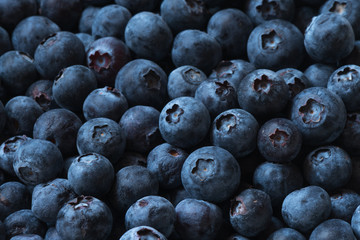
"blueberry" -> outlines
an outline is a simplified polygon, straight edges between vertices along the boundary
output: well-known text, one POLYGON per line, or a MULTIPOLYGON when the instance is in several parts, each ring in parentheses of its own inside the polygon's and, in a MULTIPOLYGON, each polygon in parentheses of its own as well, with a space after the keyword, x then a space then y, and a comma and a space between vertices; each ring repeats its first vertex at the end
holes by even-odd
POLYGON ((333 0, 328 0, 321 6, 320 11, 320 13, 324 13, 331 12, 338 14, 341 16, 346 18, 352 26, 354 33, 356 38, 359 38, 360 34, 360 26, 359 22, 360 20, 360 16, 356 13, 360 11, 360 4, 358 1, 354 0, 339 1, 333 0))
POLYGON ((59 25, 62 30, 68 31, 72 31, 77 29, 77 24, 73 24, 79 22, 82 12, 83 4, 81 0, 40 0, 40 10, 41 8, 40 14, 47 17, 59 25))
POLYGON ((1 82, 6 91, 8 96, 24 95, 27 88, 34 82, 38 79, 38 72, 36 68, 36 64, 34 63, 34 59, 26 53, 17 51, 9 51, 0 56, 0 74, 1 82))
POLYGON ((215 13, 210 19, 207 26, 207 33, 211 36, 215 38, 221 45, 224 58, 229 59, 236 59, 242 57, 246 54, 246 47, 248 38, 253 28, 253 25, 250 19, 245 13, 238 9, 232 8, 221 10, 215 13))
POLYGON ((131 60, 130 52, 124 42, 114 37, 106 37, 98 39, 89 45, 86 53, 87 65, 95 74, 98 82, 98 87, 102 87, 107 86, 114 87, 115 79, 116 75, 121 68, 127 63, 131 60))
POLYGON ((121 118, 119 123, 122 130, 125 133, 127 150, 134 151, 142 153, 147 153, 159 144, 163 142, 159 129, 159 118, 160 112, 153 107, 147 106, 138 105, 128 109, 121 118))
POLYGON ((174 98, 186 96, 193 97, 195 96, 195 92, 198 87, 201 83, 207 79, 207 76, 199 69, 195 67, 189 65, 185 65, 177 68, 172 71, 168 77, 168 81, 167 88, 170 99, 174 99, 174 98))
POLYGON ((285 240, 289 239, 296 240, 306 240, 305 236, 303 235, 299 232, 294 229, 290 228, 282 228, 278 230, 271 234, 267 240, 285 240))
POLYGON ((330 218, 342 219, 343 220, 350 223, 351 221, 352 216, 355 210, 360 204, 360 195, 357 193, 351 190, 345 189, 342 189, 338 190, 330 196, 332 209, 330 218))
POLYGON ((166 199, 162 197, 158 196, 148 196, 141 198, 134 203, 127 211, 125 217, 125 225, 127 230, 135 227, 142 226, 149 226, 154 228, 161 232, 165 237, 169 237, 173 230, 176 217, 174 206, 166 199))
POLYGON ((229 109, 238 108, 237 94, 235 86, 234 86, 225 79, 209 79, 204 81, 200 84, 196 90, 195 94, 195 98, 203 103, 207 108, 209 112, 211 117, 214 118, 223 112, 229 109))
POLYGON ((12 45, 9 34, 8 33, 3 27, 0 27, 0 56, 9 51, 12 49, 12 45))
POLYGON ((91 27, 91 34, 97 39, 99 38, 112 36, 118 38, 122 40, 124 39, 124 34, 125 28, 129 20, 132 16, 128 9, 119 5, 115 4, 111 4, 106 6, 102 8, 94 14, 91 27))
POLYGON ((295 8, 295 1, 291 0, 265 0, 267 1, 259 0, 247 0, 245 8, 247 14, 256 26, 266 21, 274 19, 282 19, 286 20, 291 21, 294 16, 295 8))
POLYGON ((36 185, 34 189, 32 194, 31 209, 35 216, 42 221, 50 225, 54 225, 56 221, 58 212, 64 204, 76 197, 70 184, 67 179, 57 178, 49 182, 36 185))
POLYGON ((353 156, 360 156, 360 148, 358 138, 359 140, 360 135, 359 128, 358 129, 360 122, 360 117, 359 112, 351 112, 347 114, 347 118, 345 127, 343 131, 339 137, 336 141, 336 143, 350 154, 353 156))
POLYGON ((172 33, 167 23, 163 20, 161 16, 151 12, 140 12, 131 18, 126 26, 125 31, 125 40, 126 44, 135 54, 137 58, 144 58, 149 59, 155 61, 159 61, 163 59, 168 55, 172 45, 173 37, 172 33))
POLYGON ((185 161, 181 171, 181 177, 182 183, 187 192, 194 198, 212 202, 221 202, 230 198, 236 191, 240 183, 240 166, 236 160, 227 150, 214 146, 209 146, 200 148, 191 153, 185 161))
POLYGON ((102 239, 107 239, 111 231, 113 223, 113 217, 110 208, 105 203, 98 199, 90 196, 80 196, 67 202, 60 210, 57 216, 56 229, 62 239, 72 240, 83 239, 93 240, 102 239))
POLYGON ((360 97, 358 96, 360 92, 360 66, 354 65, 345 65, 335 70, 329 78, 327 85, 327 89, 340 96, 344 103, 347 111, 351 112, 360 110, 359 104, 360 102, 360 97))
POLYGON ((344 239, 355 240, 356 238, 350 224, 340 219, 330 219, 323 222, 314 229, 309 238, 309 240, 333 240, 344 239))
POLYGON ((43 111, 39 105, 32 98, 24 96, 16 96, 8 101, 5 107, 5 112, 7 117, 6 122, 6 129, 7 133, 11 135, 11 136, 25 134, 23 135, 32 136, 33 127, 38 117, 42 115, 43 111))
POLYGON ((71 164, 69 168, 67 177, 71 186, 78 195, 87 195, 97 197, 102 197, 109 192, 113 183, 115 174, 114 169, 110 161, 102 155, 94 153, 89 153, 81 155, 74 160, 71 164))
POLYGON ((11 32, 20 21, 25 18, 29 16, 34 15, 37 13, 37 7, 36 0, 23 0, 15 1, 9 0, 5 0, 0 2, 0 25, 8 31, 11 32))
POLYGON ((34 125, 33 134, 34 138, 48 140, 55 144, 60 150, 65 157, 73 155, 76 151, 76 139, 77 133, 82 124, 81 120, 72 112, 68 110, 64 109, 54 109, 46 112, 39 117, 36 121, 34 125))
POLYGON ((273 70, 278 70, 284 68, 296 68, 301 64, 304 57, 304 36, 296 26, 287 21, 279 19, 267 21, 253 29, 248 39, 247 46, 247 52, 250 62, 254 64, 258 68, 265 68, 273 70))
POLYGON ((49 227, 44 238, 44 240, 64 240, 59 236, 58 232, 57 232, 55 227, 49 227))
POLYGON ((79 154, 93 153, 97 153, 107 158, 114 164, 119 160, 123 153, 125 148, 126 141, 125 134, 119 125, 115 121, 105 118, 95 118, 88 121, 82 125, 78 132, 77 139, 77 147, 79 154))
POLYGON ((128 208, 135 202, 139 199, 146 196, 151 195, 157 195, 159 187, 158 181, 151 173, 147 168, 140 166, 129 166, 121 169, 117 172, 110 196, 110 201, 115 209, 121 213, 125 213, 128 208))
POLYGON ((137 226, 139 227, 135 227, 127 231, 121 236, 119 240, 124 240, 143 239, 150 239, 163 240, 167 240, 167 239, 164 235, 154 228, 153 228, 149 226, 137 226))
POLYGON ((272 118, 272 119, 264 123, 261 127, 258 133, 257 139, 257 143, 258 149, 261 154, 267 161, 274 162, 283 163, 290 162, 296 158, 299 154, 301 149, 302 143, 302 136, 296 125, 291 121, 287 119, 283 118, 272 118))
POLYGON ((309 81, 309 85, 313 87, 327 87, 328 80, 331 75, 335 70, 332 66, 324 64, 318 63, 316 63, 311 65, 303 72, 309 81))
POLYGON ((10 181, 0 185, 0 194, 1 198, 0 203, 0 221, 3 221, 6 217, 15 212, 22 209, 29 209, 31 206, 31 194, 26 187, 26 186, 19 182, 11 181, 10 181))
POLYGON ((39 104, 43 111, 47 111, 51 109, 57 108, 58 106, 55 101, 53 96, 52 89, 53 81, 51 80, 38 80, 30 85, 26 91, 26 96, 30 97, 36 101, 39 104))
POLYGON ((10 240, 42 240, 44 239, 40 236, 36 234, 19 234, 21 235, 17 235, 11 238, 10 240))
POLYGON ((252 114, 256 117, 265 117, 279 112, 283 110, 288 102, 289 96, 289 88, 284 79, 279 76, 274 72, 270 70, 266 69, 257 69, 244 77, 241 81, 238 87, 238 101, 241 108, 247 111, 252 114))
POLYGON ((310 87, 310 83, 305 74, 298 70, 293 68, 287 68, 277 71, 276 74, 277 74, 284 79, 287 84, 289 88, 290 98, 292 98, 306 88, 310 87))
POLYGON ((55 78, 52 88, 53 97, 58 105, 63 108, 68 109, 75 112, 80 112, 82 108, 83 103, 90 92, 97 88, 97 81, 94 73, 88 68, 84 66, 80 65, 74 65, 69 67, 62 69, 59 73, 55 78))
POLYGON ((170 144, 183 148, 188 148, 193 147, 201 142, 205 138, 210 126, 210 116, 208 111, 204 104, 192 97, 180 97, 174 99, 165 105, 160 114, 159 121, 159 126, 160 132, 164 140, 170 144))
POLYGON ((219 114, 214 120, 211 128, 210 135, 211 141, 213 145, 221 147, 229 151, 237 159, 245 156, 249 154, 256 149, 256 138, 259 127, 257 120, 253 116, 253 115, 244 110, 240 109, 230 109, 219 114))
MULTIPOLYGON (((79 22, 78 28, 81 33, 93 34, 92 33, 92 25, 96 16, 100 9, 100 7, 90 6, 88 6, 82 11, 81 16, 79 22)), ((102 2, 104 2, 103 0, 102 2)))
POLYGON ((206 29, 206 25, 210 17, 210 14, 206 6, 202 0, 165 0, 161 2, 160 12, 162 17, 172 30, 174 34, 182 31, 186 29, 195 29, 204 30, 206 29))
POLYGON ((21 144, 30 139, 24 135, 22 136, 15 136, 8 139, 3 142, 0 147, 0 168, 5 171, 8 175, 16 176, 15 172, 13 168, 13 162, 15 158, 17 152, 21 144))
POLYGON ((173 189, 182 185, 181 178, 181 170, 184 162, 189 155, 182 149, 171 145, 167 143, 163 143, 154 148, 147 156, 147 167, 150 172, 156 176, 159 182, 160 187, 164 189, 173 189))
POLYGON ((271 205, 271 201, 269 195, 262 191, 257 189, 246 189, 236 196, 231 200, 230 213, 230 220, 231 224, 236 231, 242 235, 247 237, 251 237, 255 236, 267 228, 268 224, 270 223, 273 210, 271 205))
POLYGON ((185 199, 177 204, 175 209, 176 213, 175 230, 180 235, 181 239, 196 240, 194 239, 206 239, 211 240, 216 239, 216 236, 220 229, 223 222, 223 218, 221 209, 216 205, 212 203, 206 201, 188 198, 189 199, 185 199))
POLYGON ((23 52, 25 52, 31 56, 34 56, 34 53, 37 47, 45 37, 60 31, 60 27, 55 23, 48 18, 43 16, 31 16, 26 18, 19 23, 14 30, 12 34, 12 42, 14 49, 23 52))
POLYGON ((354 47, 355 38, 353 29, 351 25, 348 20, 344 17, 338 14, 329 12, 321 14, 313 18, 312 21, 305 31, 305 36, 304 43, 306 50, 310 57, 316 61, 326 63, 335 63, 350 54, 354 47))
POLYGON ((55 178, 61 171, 63 167, 63 159, 60 150, 56 146, 56 145, 48 141, 39 139, 29 139, 29 140, 20 145, 19 149, 16 153, 15 158, 13 162, 13 167, 16 174, 20 180, 26 184, 31 185, 35 185, 46 182, 55 178))
POLYGON ((340 136, 346 124, 346 111, 345 106, 340 97, 327 89, 322 87, 312 87, 304 90, 294 97, 292 104, 290 118, 298 128, 302 134, 303 138, 303 143, 309 145, 322 145, 330 143, 340 136))
POLYGON ((121 117, 125 112, 128 108, 128 104, 125 97, 118 89, 110 87, 105 87, 103 88, 99 88, 92 91, 86 98, 83 105, 83 113, 86 120, 90 120, 90 119, 103 117, 111 119, 117 122, 119 121, 121 117))
POLYGON ((6 233, 7 239, 9 239, 17 235, 26 234, 36 234, 42 237, 45 236, 46 231, 47 229, 46 224, 41 221, 37 218, 36 217, 32 211, 28 209, 24 209, 15 212, 9 215, 4 221, 4 222, 6 229, 6 233))
POLYGON ((220 79, 228 81, 235 89, 238 89, 239 84, 242 79, 247 75, 256 69, 254 65, 244 60, 240 59, 236 59, 234 60, 222 60, 216 67, 212 72, 209 77, 211 79, 220 79))
POLYGON ((331 210, 331 202, 330 198, 328 194, 325 190, 320 187, 316 186, 309 186, 296 190, 287 195, 282 204, 281 212, 283 219, 288 226, 303 233, 308 233, 313 230, 316 226, 326 220, 330 216, 331 210))
POLYGON ((221 61, 222 57, 222 52, 221 45, 217 42, 215 38, 204 32, 198 30, 191 29, 185 30, 176 35, 173 44, 171 52, 172 61, 177 68, 184 65, 190 65, 198 68, 206 74, 210 73, 213 68, 221 61))
POLYGON ((163 106, 167 99, 167 76, 163 69, 159 65, 152 61, 144 59, 136 59, 126 64, 118 73, 115 80, 115 88, 119 89, 123 93, 127 100, 130 106, 141 105, 145 105, 154 107, 159 109, 163 106))
POLYGON ((333 146, 323 146, 318 148, 317 148, 308 154, 304 160, 303 165, 303 170, 305 179, 312 185, 316 185, 321 187, 329 191, 342 187, 350 180, 352 172, 352 161, 349 155, 344 150, 339 147, 333 146))
MULTIPOLYGON (((85 51, 84 46, 79 38, 78 39, 74 33, 63 31, 61 31, 48 36, 37 46, 34 54, 35 64, 36 68, 42 77, 46 79, 53 80, 59 72, 62 69, 72 65, 83 64, 85 57, 85 51)), ((52 0, 43 0, 43 2, 48 1, 54 1, 52 0)))
POLYGON ((265 192, 270 196, 273 208, 280 207, 285 197, 290 193, 295 190, 300 189, 303 185, 303 178, 302 174, 300 170, 296 165, 288 164, 282 164, 265 162, 260 165, 256 168, 254 172, 253 181, 254 187, 259 189, 265 192))

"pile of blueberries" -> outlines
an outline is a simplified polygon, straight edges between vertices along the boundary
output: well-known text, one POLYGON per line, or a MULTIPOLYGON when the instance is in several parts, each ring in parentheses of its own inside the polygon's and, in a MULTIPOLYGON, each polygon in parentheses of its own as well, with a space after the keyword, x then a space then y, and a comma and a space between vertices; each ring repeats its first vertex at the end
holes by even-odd
POLYGON ((294 240, 360 240, 360 0, 0 0, 0 240, 294 240))

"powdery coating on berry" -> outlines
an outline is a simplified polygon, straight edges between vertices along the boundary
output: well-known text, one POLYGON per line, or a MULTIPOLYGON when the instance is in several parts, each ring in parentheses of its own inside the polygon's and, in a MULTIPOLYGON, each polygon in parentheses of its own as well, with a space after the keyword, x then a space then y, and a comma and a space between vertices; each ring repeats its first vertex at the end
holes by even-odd
POLYGON ((257 92, 261 94, 262 93, 267 94, 271 91, 272 81, 268 76, 263 74, 260 78, 256 78, 254 81, 253 85, 253 89, 257 92))
POLYGON ((112 59, 109 53, 100 53, 100 51, 95 51, 94 53, 89 55, 90 62, 89 64, 89 68, 91 68, 95 70, 96 72, 100 72, 105 69, 109 69, 112 61, 112 59))
POLYGON ((280 130, 277 127, 274 132, 269 137, 274 147, 283 147, 287 145, 289 140, 289 135, 286 131, 280 130))
POLYGON ((166 112, 167 115, 165 119, 168 123, 173 123, 175 124, 179 122, 180 121, 180 117, 184 112, 185 111, 181 108, 180 108, 178 104, 174 104, 172 107, 172 108, 167 109, 166 112))
POLYGON ((303 122, 307 124, 315 123, 319 123, 322 119, 322 116, 325 110, 325 106, 319 102, 314 99, 311 98, 307 100, 306 104, 300 107, 299 109, 299 113, 302 117, 303 122))
POLYGON ((282 41, 281 37, 277 34, 275 30, 272 29, 269 33, 261 35, 261 39, 262 47, 264 50, 269 49, 269 50, 273 50, 277 49, 279 45, 282 41))
POLYGON ((192 168, 191 173, 199 177, 200 179, 200 181, 204 181, 209 177, 213 176, 216 167, 215 165, 215 161, 212 159, 200 159, 196 160, 195 166, 196 167, 192 168))
POLYGON ((216 122, 216 126, 217 130, 221 131, 222 132, 228 133, 229 132, 234 128, 235 128, 237 124, 236 123, 237 120, 235 115, 231 114, 225 114, 221 116, 220 117, 216 122))

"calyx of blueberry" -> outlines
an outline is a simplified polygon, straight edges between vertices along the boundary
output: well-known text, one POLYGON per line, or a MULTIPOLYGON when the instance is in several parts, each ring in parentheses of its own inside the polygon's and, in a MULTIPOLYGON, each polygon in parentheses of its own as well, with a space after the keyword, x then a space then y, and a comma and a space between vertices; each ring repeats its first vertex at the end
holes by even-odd
POLYGON ((236 116, 232 114, 223 114, 225 115, 221 115, 216 121, 216 126, 217 130, 225 132, 229 132, 234 128, 235 128, 237 124, 236 121, 236 116))
POLYGON ((272 84, 272 80, 266 75, 264 74, 259 78, 254 79, 253 88, 256 92, 261 93, 268 94, 270 92, 272 84))
POLYGON ((241 197, 237 197, 231 201, 231 203, 230 212, 231 216, 240 215, 245 215, 247 213, 247 209, 241 197))
POLYGON ((165 119, 168 123, 173 123, 175 124, 179 122, 180 120, 181 115, 185 112, 184 111, 178 104, 174 104, 172 107, 172 108, 167 109, 166 112, 167 115, 165 119))
POLYGON ((302 117, 303 122, 306 124, 314 123, 318 123, 321 121, 322 117, 323 114, 325 110, 325 106, 319 102, 312 98, 309 98, 305 104, 299 108, 299 113, 302 117))
POLYGON ((205 180, 209 177, 213 175, 213 173, 215 166, 215 161, 212 159, 201 159, 201 158, 196 160, 195 165, 190 172, 200 178, 200 181, 204 181, 205 180))
POLYGON ((104 70, 109 69, 112 61, 111 55, 109 53, 105 52, 106 53, 102 53, 99 51, 95 51, 94 53, 90 54, 89 59, 90 60, 89 67, 93 69, 97 72, 100 72, 104 70))
POLYGON ((277 128, 275 130, 269 137, 274 147, 283 147, 288 144, 289 134, 285 131, 281 130, 277 128))

